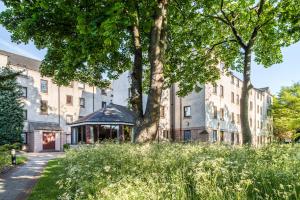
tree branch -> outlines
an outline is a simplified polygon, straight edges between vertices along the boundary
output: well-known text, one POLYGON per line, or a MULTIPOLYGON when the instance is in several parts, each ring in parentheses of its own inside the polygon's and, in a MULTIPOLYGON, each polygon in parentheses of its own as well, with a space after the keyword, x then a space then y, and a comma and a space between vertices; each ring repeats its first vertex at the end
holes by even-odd
POLYGON ((236 28, 229 19, 223 9, 224 3, 224 1, 223 0, 221 1, 220 10, 225 19, 227 23, 230 27, 237 41, 241 46, 244 49, 248 48, 247 47, 245 43, 243 41, 241 37, 238 33, 236 28))

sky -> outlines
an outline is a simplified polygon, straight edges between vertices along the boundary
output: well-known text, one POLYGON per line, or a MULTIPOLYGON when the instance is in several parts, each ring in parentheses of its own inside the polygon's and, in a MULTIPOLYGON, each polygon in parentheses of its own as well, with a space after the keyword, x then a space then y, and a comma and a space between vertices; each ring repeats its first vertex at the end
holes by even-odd
MULTIPOLYGON (((289 86, 295 83, 300 81, 300 41, 298 43, 282 49, 283 57, 283 62, 280 64, 274 65, 267 69, 262 66, 260 66, 253 62, 252 67, 252 83, 255 87, 259 88, 264 87, 270 87, 272 93, 277 94, 282 86, 289 86)), ((44 49, 39 51, 31 41, 29 44, 18 44, 11 42, 10 34, 4 27, 0 25, 0 49, 19 54, 29 57, 37 59, 42 60, 47 51, 44 49)), ((0 12, 4 10, 5 8, 2 2, 0 2, 0 12)))

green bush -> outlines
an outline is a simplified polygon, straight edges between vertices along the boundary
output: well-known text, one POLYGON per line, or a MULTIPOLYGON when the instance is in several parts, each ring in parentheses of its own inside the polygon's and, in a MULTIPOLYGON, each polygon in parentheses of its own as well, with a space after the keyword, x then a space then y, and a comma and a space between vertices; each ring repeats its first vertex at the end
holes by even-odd
POLYGON ((70 149, 70 144, 65 144, 64 143, 63 148, 64 151, 70 149))
POLYGON ((258 149, 247 147, 238 147, 211 145, 181 144, 160 144, 136 145, 126 144, 120 145, 107 143, 82 147, 68 151, 65 158, 60 163, 63 169, 57 183, 63 191, 60 195, 60 199, 138 199, 188 199, 283 199, 300 199, 300 145, 272 145, 258 149))

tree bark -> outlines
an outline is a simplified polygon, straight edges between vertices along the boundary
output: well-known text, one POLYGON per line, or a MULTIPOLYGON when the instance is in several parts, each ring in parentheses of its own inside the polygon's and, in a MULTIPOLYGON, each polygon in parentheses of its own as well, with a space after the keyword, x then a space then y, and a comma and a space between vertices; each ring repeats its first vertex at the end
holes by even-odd
POLYGON ((148 54, 150 63, 150 85, 147 102, 146 110, 144 116, 143 121, 137 128, 137 132, 136 139, 140 142, 153 141, 157 135, 159 123, 160 115, 160 104, 164 81, 163 71, 164 61, 164 56, 166 47, 166 43, 167 7, 168 0, 157 0, 157 7, 154 16, 154 21, 153 25, 151 29, 150 42, 148 54))
POLYGON ((244 59, 244 63, 243 78, 244 78, 242 91, 241 100, 240 112, 241 120, 241 126, 243 138, 243 144, 251 144, 252 140, 251 129, 250 131, 249 120, 249 114, 248 116, 249 110, 249 92, 252 87, 251 80, 250 81, 251 71, 251 48, 247 47, 249 48, 245 48, 244 59))

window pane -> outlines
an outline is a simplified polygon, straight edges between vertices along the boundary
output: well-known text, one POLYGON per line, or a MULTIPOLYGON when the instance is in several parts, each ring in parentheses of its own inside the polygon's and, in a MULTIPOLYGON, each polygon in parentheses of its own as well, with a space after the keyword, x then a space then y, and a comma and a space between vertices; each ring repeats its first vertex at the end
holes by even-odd
POLYGON ((41 92, 46 93, 48 93, 48 81, 46 80, 41 80, 41 92))
POLYGON ((184 109, 184 117, 190 117, 191 115, 191 107, 189 106, 185 106, 184 109))

